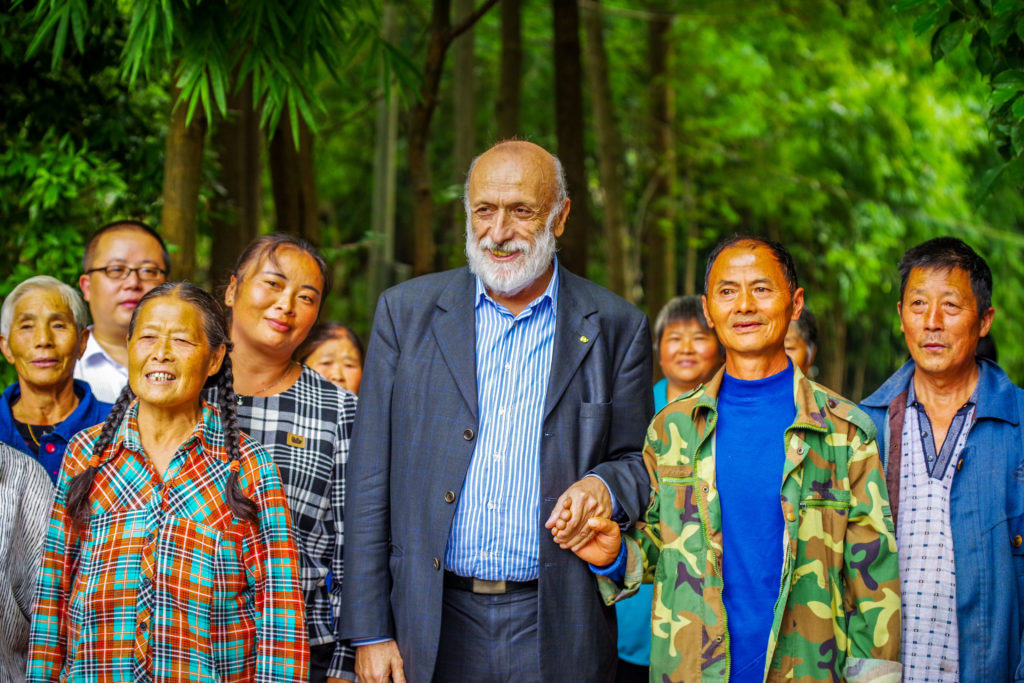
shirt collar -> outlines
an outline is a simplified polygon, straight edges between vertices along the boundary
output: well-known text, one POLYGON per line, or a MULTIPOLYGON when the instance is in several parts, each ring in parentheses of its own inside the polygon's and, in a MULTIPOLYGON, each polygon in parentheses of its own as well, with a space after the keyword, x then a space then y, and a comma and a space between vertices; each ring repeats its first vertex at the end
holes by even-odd
MULTIPOLYGON (((925 406, 916 401, 916 392, 912 375, 907 388, 906 408, 914 407, 921 411, 925 411, 925 406)), ((967 409, 973 408, 977 405, 980 383, 979 381, 968 400, 958 409, 958 413, 967 409)))
POLYGON ((105 361, 109 364, 120 367, 120 363, 113 359, 97 340, 93 332, 93 326, 89 326, 88 329, 90 333, 85 350, 80 360, 81 362, 89 364, 105 361))
MULTIPOLYGON (((224 444, 224 435, 220 425, 220 418, 218 410, 204 400, 200 417, 189 436, 182 443, 178 450, 204 452, 218 460, 227 461, 228 457, 224 444)), ((138 419, 139 400, 136 398, 129 407, 117 430, 105 455, 101 457, 100 464, 109 461, 123 448, 141 455, 144 453, 139 432, 138 419)))
MULTIPOLYGON (((545 300, 550 301, 551 311, 557 311, 559 272, 559 263, 556 255, 553 260, 553 274, 544 292, 530 303, 520 315, 525 314, 538 306, 545 300)), ((475 308, 479 309, 485 301, 505 313, 511 314, 505 306, 497 302, 488 294, 484 285, 479 276, 474 274, 475 288, 475 308)))

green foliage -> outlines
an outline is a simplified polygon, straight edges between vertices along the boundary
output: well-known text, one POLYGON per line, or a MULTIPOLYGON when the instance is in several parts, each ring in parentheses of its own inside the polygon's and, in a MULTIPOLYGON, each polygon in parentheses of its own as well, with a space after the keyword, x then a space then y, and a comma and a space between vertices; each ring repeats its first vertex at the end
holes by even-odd
POLYGON ((1024 4, 1011 0, 984 1, 946 0, 921 0, 916 2, 903 1, 895 6, 898 11, 914 11, 918 13, 913 29, 920 35, 931 32, 931 54, 935 63, 953 54, 966 36, 970 37, 969 48, 974 68, 990 85, 988 121, 990 136, 1005 161, 990 168, 979 184, 977 201, 983 201, 1000 182, 1019 187, 1024 184, 1024 4))
MULTIPOLYGON (((330 0, 242 0, 204 3, 187 0, 144 0, 86 3, 82 0, 40 0, 32 16, 38 27, 29 49, 30 56, 47 44, 52 44, 51 68, 57 69, 66 51, 69 33, 78 52, 86 51, 89 30, 116 16, 128 22, 121 57, 121 74, 131 87, 161 79, 170 70, 190 120, 200 106, 208 119, 227 113, 227 93, 251 77, 264 129, 272 132, 283 113, 289 113, 294 141, 298 146, 298 122, 302 119, 315 129, 315 112, 325 109, 316 91, 315 64, 322 63, 333 77, 339 80, 346 67, 377 41, 376 19, 370 3, 335 2, 330 0)), ((398 63, 391 55, 388 63, 398 63)))
MULTIPOLYGON (((86 238, 97 226, 117 217, 134 217, 151 221, 158 211, 163 140, 157 113, 166 108, 166 101, 158 89, 127 90, 117 79, 116 56, 120 48, 116 38, 116 23, 93 31, 86 42, 85 58, 55 73, 45 66, 51 62, 49 54, 24 59, 30 34, 24 27, 25 12, 0 12, 0 69, 5 75, 0 84, 0 157, 0 253, 0 300, 18 283, 33 275, 48 274, 76 287, 86 238)), ((13 368, 3 363, 0 367, 0 383, 5 385, 15 379, 13 368)))
MULTIPOLYGON (((49 130, 37 144, 17 138, 0 153, 0 212, 9 227, 0 239, 0 298, 4 297, 21 281, 38 274, 49 274, 76 287, 80 271, 85 237, 110 211, 116 200, 125 190, 125 182, 117 162, 104 159, 84 145, 78 146, 68 134, 59 138, 49 130)), ((13 368, 5 365, 0 372, 0 379, 5 385, 14 380, 13 368)))

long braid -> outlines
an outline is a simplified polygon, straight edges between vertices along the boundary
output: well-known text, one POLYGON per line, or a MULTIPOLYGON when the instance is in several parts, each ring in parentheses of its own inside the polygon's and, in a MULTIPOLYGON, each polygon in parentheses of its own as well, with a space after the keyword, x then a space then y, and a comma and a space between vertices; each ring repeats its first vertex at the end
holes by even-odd
POLYGON ((218 389, 217 393, 222 424, 224 429, 225 446, 230 458, 231 470, 226 487, 226 501, 229 508, 236 517, 254 523, 258 520, 258 510, 256 504, 242 493, 238 483, 238 471, 241 455, 239 447, 240 439, 237 417, 236 402, 237 397, 233 387, 233 374, 230 356, 231 345, 229 341, 218 379, 218 389))
POLYGON ((98 439, 93 446, 89 466, 73 478, 69 485, 66 509, 75 530, 87 524, 90 516, 89 496, 95 476, 98 471, 99 460, 111 442, 129 406, 136 396, 130 386, 126 384, 104 423, 98 439))

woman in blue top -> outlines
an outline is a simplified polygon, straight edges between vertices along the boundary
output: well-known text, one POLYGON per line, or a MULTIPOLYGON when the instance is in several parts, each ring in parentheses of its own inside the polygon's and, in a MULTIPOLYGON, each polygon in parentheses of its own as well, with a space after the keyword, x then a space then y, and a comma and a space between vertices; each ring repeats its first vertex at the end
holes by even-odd
MULTIPOLYGON (((724 350, 719 344, 716 334, 707 326, 700 295, 671 298, 661 310, 656 318, 654 331, 655 349, 664 378, 654 385, 654 406, 656 412, 676 398, 694 389, 712 377, 724 360, 724 350)), ((616 603, 618 626, 618 666, 617 683, 647 683, 650 654, 652 585, 645 583, 634 597, 616 603)))
POLYGON ((87 383, 73 379, 75 364, 84 351, 88 337, 88 310, 77 291, 51 276, 35 276, 17 285, 0 307, 0 351, 17 372, 18 381, 8 387, 0 398, 0 441, 36 457, 55 483, 68 442, 76 432, 103 422, 111 410, 111 405, 96 399, 87 383))

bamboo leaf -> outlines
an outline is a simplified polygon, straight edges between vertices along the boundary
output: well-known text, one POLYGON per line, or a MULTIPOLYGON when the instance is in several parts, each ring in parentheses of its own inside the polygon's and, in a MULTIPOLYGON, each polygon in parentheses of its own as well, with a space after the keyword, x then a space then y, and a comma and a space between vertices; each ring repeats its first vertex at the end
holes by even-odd
POLYGON ((992 87, 996 89, 1011 89, 1015 91, 1019 91, 1024 90, 1024 70, 1014 69, 1009 69, 999 73, 992 78, 992 87))

